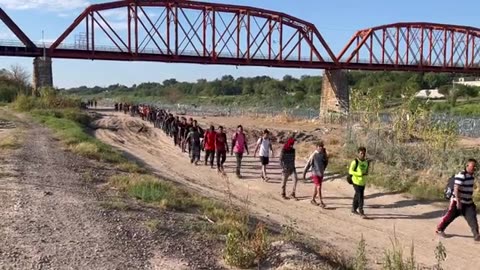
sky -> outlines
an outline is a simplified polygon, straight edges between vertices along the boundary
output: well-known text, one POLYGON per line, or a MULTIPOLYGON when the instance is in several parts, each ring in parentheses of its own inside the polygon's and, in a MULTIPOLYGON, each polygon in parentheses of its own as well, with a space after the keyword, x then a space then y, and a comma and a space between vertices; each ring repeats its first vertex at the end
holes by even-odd
MULTIPOLYGON (((328 43, 334 54, 338 54, 357 30, 385 24, 400 22, 431 22, 479 27, 478 14, 480 7, 480 1, 476 0, 407 0, 400 1, 386 0, 295 0, 215 0, 205 2, 215 2, 251 6, 287 13, 314 24, 328 43)), ((249 77, 267 75, 279 79, 288 74, 297 77, 304 75, 320 75, 322 70, 291 69, 258 67, 244 67, 209 65, 159 63, 98 61, 84 60, 71 60, 53 59, 53 79, 56 87, 105 86, 118 83, 128 86, 145 82, 159 82, 171 78, 181 81, 195 81, 199 79, 211 80, 226 75, 249 77)), ((43 30, 45 43, 55 41, 89 4, 108 2, 108 0, 0 0, 0 5, 26 34, 35 42, 41 42, 43 30)), ((21 65, 31 73, 33 67, 31 58, 0 57, 0 68, 8 68, 12 65, 21 65)), ((107 20, 116 28, 125 30, 126 23, 114 19, 119 15, 113 11, 105 15, 107 20)), ((0 40, 15 40, 15 38, 0 21, 0 40)), ((153 9, 146 12, 152 16, 158 15, 153 9)))

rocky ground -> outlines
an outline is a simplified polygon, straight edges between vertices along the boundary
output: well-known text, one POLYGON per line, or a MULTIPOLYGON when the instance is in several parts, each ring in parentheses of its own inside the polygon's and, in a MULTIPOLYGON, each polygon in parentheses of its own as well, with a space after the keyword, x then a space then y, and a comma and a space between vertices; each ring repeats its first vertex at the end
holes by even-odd
MULTIPOLYGON (((203 237, 194 232, 185 229, 190 222, 198 222, 195 216, 186 214, 157 210, 119 196, 104 188, 107 178, 116 173, 106 165, 83 158, 64 150, 47 129, 34 124, 24 126, 25 134, 20 149, 1 151, 0 200, 0 269, 220 269, 225 268, 219 264, 221 256, 221 242, 203 237)), ((0 126, 2 136, 15 131, 13 123, 4 121, 0 126)))

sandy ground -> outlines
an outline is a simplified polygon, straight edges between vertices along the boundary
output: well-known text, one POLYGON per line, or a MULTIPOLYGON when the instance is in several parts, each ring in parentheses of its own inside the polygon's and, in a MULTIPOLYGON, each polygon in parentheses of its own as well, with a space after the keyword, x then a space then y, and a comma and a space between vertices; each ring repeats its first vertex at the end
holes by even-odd
MULTIPOLYGON (((385 249, 391 248, 391 241, 395 234, 405 247, 406 255, 413 241, 415 245, 416 260, 421 264, 431 266, 435 263, 435 248, 439 240, 434 233, 436 225, 444 212, 443 206, 419 202, 397 194, 390 194, 378 189, 370 188, 366 189, 366 213, 370 219, 364 220, 350 213, 353 190, 343 179, 335 176, 328 176, 323 188, 325 199, 328 209, 323 210, 310 204, 310 198, 313 187, 311 183, 300 182, 297 191, 300 201, 283 201, 280 196, 281 191, 280 184, 281 174, 277 158, 273 159, 269 169, 272 180, 268 184, 260 181, 259 162, 251 156, 245 157, 243 171, 245 179, 237 179, 233 174, 235 159, 229 156, 227 162, 228 177, 222 177, 208 167, 202 166, 196 167, 190 164, 187 156, 174 147, 171 138, 165 136, 162 131, 139 119, 113 112, 102 112, 103 116, 96 124, 98 128, 95 133, 96 137, 130 154, 148 166, 157 174, 187 186, 202 194, 226 200, 230 190, 233 195, 235 203, 244 205, 244 199, 248 197, 248 206, 252 212, 260 217, 266 217, 281 224, 287 224, 296 221, 299 230, 317 239, 334 246, 341 252, 354 256, 357 244, 362 236, 366 239, 371 268, 379 268, 385 249), (143 123, 151 128, 145 133, 137 133, 137 127, 143 123)), ((480 259, 477 254, 478 246, 472 240, 470 230, 463 218, 460 218, 446 230, 450 237, 442 241, 447 250, 448 256, 444 269, 478 269, 480 259)), ((239 123, 238 119, 233 122, 224 120, 217 124, 232 125, 239 123)), ((216 119, 201 119, 205 123, 215 123, 216 119)), ((289 182, 287 192, 292 188, 289 182)), ((251 128, 245 123, 246 129, 251 128)), ((299 162, 298 167, 304 165, 299 162)))

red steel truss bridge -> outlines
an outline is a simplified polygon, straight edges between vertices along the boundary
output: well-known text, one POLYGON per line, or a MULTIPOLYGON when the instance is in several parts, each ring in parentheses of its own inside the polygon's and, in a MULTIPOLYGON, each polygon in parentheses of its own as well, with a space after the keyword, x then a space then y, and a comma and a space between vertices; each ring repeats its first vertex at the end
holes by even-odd
POLYGON ((339 54, 334 54, 314 24, 284 13, 252 7, 192 1, 168 0, 159 1, 147 0, 125 0, 91 5, 85 9, 55 42, 45 45, 32 42, 6 13, 0 8, 0 18, 20 42, 0 41, 0 55, 33 57, 44 56, 53 58, 132 61, 156 61, 160 62, 258 66, 321 69, 358 69, 365 70, 435 72, 480 73, 480 29, 464 26, 416 22, 390 24, 357 31, 339 54))

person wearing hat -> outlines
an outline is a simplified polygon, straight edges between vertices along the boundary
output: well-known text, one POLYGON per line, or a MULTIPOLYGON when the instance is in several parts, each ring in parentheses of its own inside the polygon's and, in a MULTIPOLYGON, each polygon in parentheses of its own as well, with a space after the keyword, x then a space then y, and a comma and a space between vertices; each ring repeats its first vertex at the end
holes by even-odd
POLYGON ((298 180, 295 163, 296 156, 296 152, 294 147, 295 140, 292 135, 287 141, 284 145, 281 151, 280 156, 280 162, 282 169, 282 198, 286 200, 291 199, 286 196, 286 185, 289 177, 292 176, 293 180, 293 185, 292 192, 290 197, 296 200, 298 200, 296 196, 296 188, 298 180))

